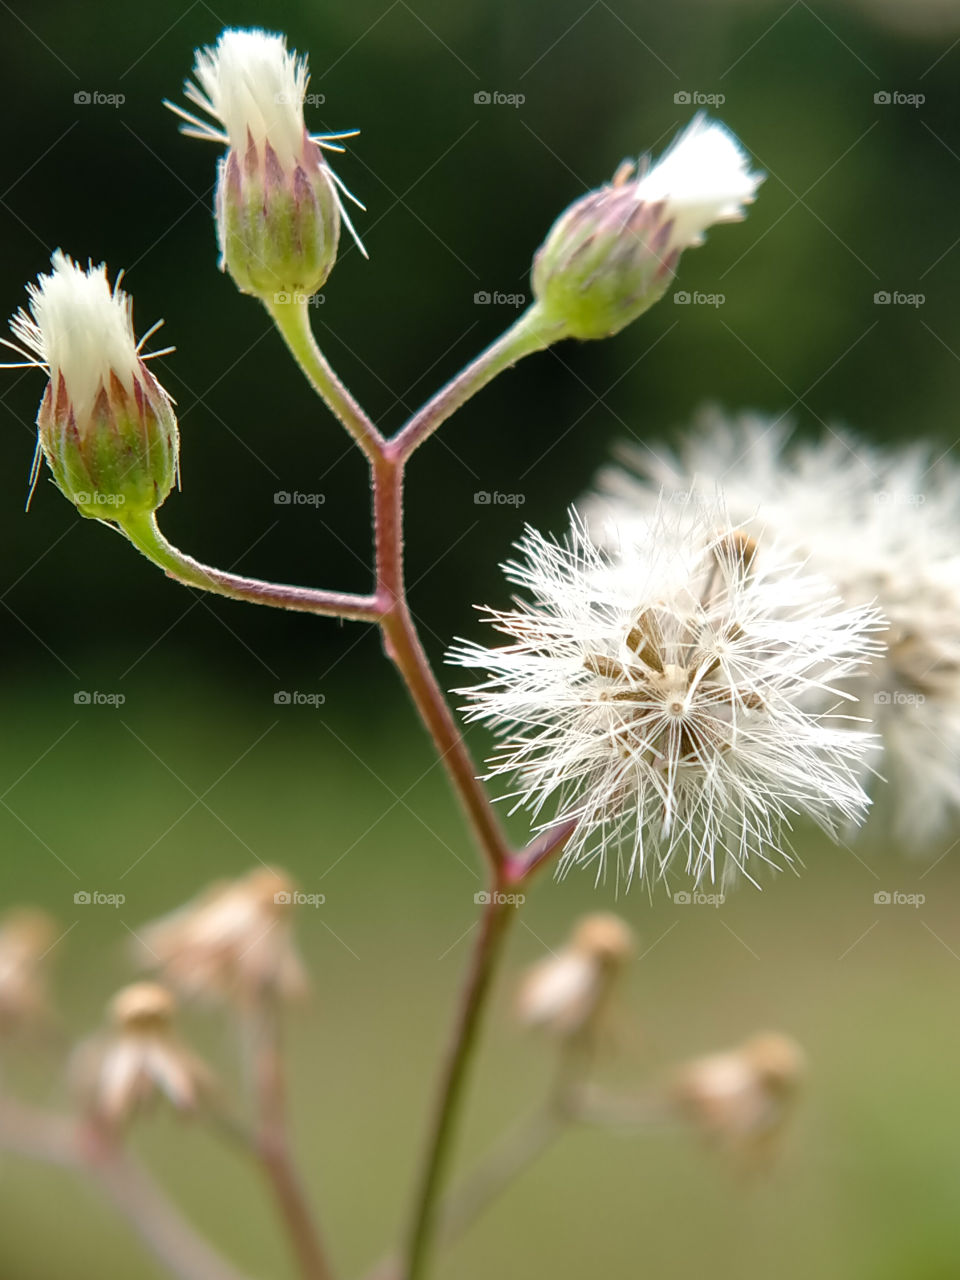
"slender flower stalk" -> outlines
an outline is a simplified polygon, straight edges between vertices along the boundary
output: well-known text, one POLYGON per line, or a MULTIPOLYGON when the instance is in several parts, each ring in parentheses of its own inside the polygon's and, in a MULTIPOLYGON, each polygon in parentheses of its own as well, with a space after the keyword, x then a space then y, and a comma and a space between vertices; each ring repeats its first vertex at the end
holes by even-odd
POLYGON ((294 611, 361 621, 376 621, 382 613, 382 604, 376 596, 336 592, 279 584, 234 574, 205 565, 180 551, 165 538, 158 528, 155 516, 151 515, 123 520, 122 530, 132 544, 171 578, 185 585, 233 599, 294 611))
POLYGON ((293 1157, 286 1115, 286 1095, 282 1045, 282 1003, 305 994, 306 977, 292 937, 293 885, 288 876, 275 868, 259 868, 237 880, 216 884, 189 903, 140 931, 138 948, 144 961, 160 967, 166 980, 192 998, 227 1003, 235 1008, 244 1034, 256 1121, 255 1133, 246 1142, 267 1179, 288 1232, 303 1280, 330 1280, 333 1272, 293 1157))
MULTIPOLYGON (((49 408, 52 428, 86 438, 76 405, 102 430, 120 423, 133 467, 93 477, 97 491, 124 495, 111 519, 137 548, 172 577, 201 589, 258 603, 374 622, 445 768, 482 851, 490 888, 450 1040, 405 1235, 401 1280, 423 1280, 437 1236, 442 1191, 479 1033, 513 911, 506 892, 562 851, 569 860, 582 854, 583 811, 561 807, 524 850, 511 849, 429 660, 407 601, 403 549, 405 463, 415 449, 475 393, 516 360, 565 336, 592 337, 617 330, 659 298, 683 248, 698 243, 708 225, 740 216, 758 184, 737 144, 717 126, 695 121, 657 168, 636 179, 632 168, 562 217, 533 264, 534 307, 388 439, 347 390, 316 343, 309 321, 308 296, 325 282, 337 258, 344 189, 322 155, 341 135, 310 135, 304 121, 307 65, 277 34, 227 30, 213 47, 199 51, 185 97, 202 115, 174 106, 188 133, 226 146, 218 171, 216 215, 222 263, 241 291, 259 297, 310 383, 364 452, 370 468, 376 572, 373 593, 361 596, 265 583, 202 565, 173 547, 160 533, 153 513, 174 481, 177 428, 163 390, 147 381, 132 335, 129 302, 116 292, 99 301, 89 357, 74 367, 99 374, 107 406, 86 408, 77 374, 60 380, 49 408), (144 452, 130 428, 167 448, 144 452), (122 319, 119 348, 107 330, 122 319)), ((741 633, 715 633, 713 649, 693 671, 694 624, 704 622, 689 601, 662 625, 653 617, 660 604, 631 597, 617 623, 630 620, 616 647, 609 633, 591 634, 577 671, 583 683, 606 680, 605 716, 631 722, 624 735, 607 734, 619 749, 638 756, 638 768, 663 806, 662 830, 692 834, 703 818, 704 859, 713 866, 708 823, 732 793, 745 810, 748 785, 725 782, 720 757, 746 740, 748 713, 773 719, 773 703, 787 690, 761 678, 759 655, 738 650, 741 633), (676 730, 645 725, 640 666, 662 700, 696 696, 700 704, 676 730), (690 803, 690 751, 700 769, 699 790, 718 794, 690 803), (682 653, 688 680, 685 692, 676 688, 682 653)), ((249 1023, 258 1125, 253 1147, 271 1182, 304 1280, 329 1280, 331 1267, 292 1160, 284 1094, 279 1003, 300 985, 274 871, 216 890, 145 932, 146 942, 176 986, 232 1003, 249 1023)), ((701 612, 711 621, 716 591, 745 597, 750 557, 735 531, 706 541, 696 568, 701 612)), ((605 948, 593 937, 585 1014, 566 1039, 579 1058, 586 1027, 593 1028, 622 948, 607 932, 605 948)), ((59 371, 37 310, 14 327, 28 360, 59 371)), ((794 801, 827 778, 810 767, 811 752, 773 805, 777 818, 794 801)), ((819 633, 824 686, 835 668, 858 658, 857 644, 819 633)), ((41 414, 41 442, 64 492, 88 514, 70 467, 46 438, 41 414)), ((860 795, 847 785, 839 750, 830 803, 856 812, 860 795)), ((53 273, 84 275, 71 296, 107 285, 63 259, 53 273)), ((795 684, 815 683, 802 655, 786 667, 795 684)), ((608 566, 591 563, 610 615, 613 586, 599 583, 608 566)), ((581 587, 551 573, 569 605, 581 587)), ((751 810, 744 827, 765 835, 765 814, 751 810)), ((744 634, 753 618, 747 602, 734 615, 744 634)), ((789 637, 803 637, 802 615, 789 637)))
POLYGON ((74 1120, 0 1097, 0 1150, 13 1152, 24 1157, 70 1170, 91 1181, 121 1217, 127 1222, 158 1261, 176 1280, 248 1280, 247 1276, 231 1264, 200 1236, 142 1167, 117 1146, 78 1132, 74 1120))
POLYGON ((331 1280, 334 1273, 318 1228, 315 1214, 302 1183, 292 1151, 287 1117, 285 1076, 282 1042, 281 1010, 275 994, 263 993, 254 1008, 247 1011, 253 1090, 257 1115, 257 1128, 254 1151, 263 1169, 286 1227, 302 1280, 331 1280))
POLYGON ((371 462, 381 456, 384 448, 384 439, 369 417, 337 376, 317 344, 310 323, 307 298, 298 297, 274 303, 267 302, 267 308, 279 332, 310 384, 344 426, 371 462))
POLYGON ((534 305, 525 312, 483 352, 423 406, 389 442, 390 454, 396 458, 406 459, 458 409, 494 378, 525 356, 548 347, 560 334, 559 326, 548 323, 538 305, 534 305))
POLYGON ((431 1123, 424 1161, 415 1190, 409 1228, 402 1254, 400 1280, 421 1280, 425 1273, 440 1219, 440 1195, 452 1151, 458 1114, 468 1077, 468 1070, 477 1041, 491 989, 495 969, 514 909, 504 901, 506 895, 499 891, 491 894, 480 925, 480 931, 471 960, 442 1074, 436 1109, 431 1123))

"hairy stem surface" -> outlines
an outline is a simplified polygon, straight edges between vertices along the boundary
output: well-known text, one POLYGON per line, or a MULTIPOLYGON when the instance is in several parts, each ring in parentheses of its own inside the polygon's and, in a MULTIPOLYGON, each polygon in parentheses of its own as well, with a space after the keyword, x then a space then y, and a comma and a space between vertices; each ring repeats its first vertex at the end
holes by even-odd
POLYGON ((458 409, 499 374, 527 355, 546 348, 557 336, 544 327, 538 307, 534 305, 525 312, 481 354, 426 403, 388 443, 400 458, 406 459, 458 409))
POLYGON ((237 575, 207 566, 180 551, 167 540, 157 527, 155 514, 126 520, 122 525, 122 530, 133 545, 170 577, 186 585, 238 600, 290 610, 357 620, 376 621, 381 615, 381 607, 376 595, 363 596, 274 583, 237 575))

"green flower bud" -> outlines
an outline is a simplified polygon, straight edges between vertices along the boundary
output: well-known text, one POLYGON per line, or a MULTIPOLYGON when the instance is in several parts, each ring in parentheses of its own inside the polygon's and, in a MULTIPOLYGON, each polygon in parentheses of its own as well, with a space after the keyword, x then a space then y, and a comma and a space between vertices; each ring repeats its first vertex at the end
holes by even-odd
POLYGON ((240 291, 271 301, 278 292, 312 294, 320 289, 335 264, 340 230, 340 217, 336 190, 318 146, 305 137, 303 154, 293 169, 285 172, 268 142, 260 155, 252 141, 242 161, 232 148, 220 163, 216 200, 216 216, 222 268, 228 270, 240 291))
POLYGON ((84 270, 58 250, 53 255, 53 271, 29 287, 29 313, 21 309, 10 324, 28 363, 47 369, 50 378, 38 414, 39 447, 59 488, 85 517, 119 521, 154 511, 167 497, 177 477, 179 436, 171 399, 146 367, 134 337, 131 298, 116 286, 111 292, 104 264, 84 270))
POLYGON ((215 46, 196 51, 194 82, 185 83, 185 96, 222 128, 167 102, 168 106, 186 122, 181 129, 187 135, 227 144, 229 150, 219 164, 215 211, 222 269, 228 270, 240 290, 273 304, 278 294, 310 295, 323 287, 337 257, 341 218, 353 232, 337 188, 350 195, 324 159, 323 149, 342 150, 333 140, 350 134, 309 135, 304 122, 304 105, 309 78, 306 59, 287 49, 284 37, 257 30, 224 30, 215 46))
POLYGON ((624 161, 611 183, 587 194, 569 207, 555 223, 533 261, 532 287, 546 324, 555 323, 565 336, 583 339, 601 338, 616 333, 658 301, 668 287, 683 249, 702 243, 705 230, 716 222, 741 220, 763 176, 748 172, 746 156, 733 136, 721 125, 698 115, 653 168, 624 161))

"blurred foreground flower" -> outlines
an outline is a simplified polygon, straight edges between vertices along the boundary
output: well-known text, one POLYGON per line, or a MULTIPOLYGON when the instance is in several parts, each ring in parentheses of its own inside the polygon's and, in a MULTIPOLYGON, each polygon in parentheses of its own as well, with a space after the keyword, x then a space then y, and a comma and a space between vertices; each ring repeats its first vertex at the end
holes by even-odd
POLYGON ((960 470, 945 457, 935 458, 927 447, 878 450, 846 432, 833 430, 827 440, 789 444, 783 422, 746 414, 732 420, 708 411, 677 456, 634 447, 621 451, 625 467, 610 467, 600 474, 602 495, 589 506, 597 532, 608 518, 617 530, 643 527, 662 495, 712 494, 721 488, 732 519, 756 518, 761 545, 807 559, 810 568, 832 581, 848 606, 875 603, 887 621, 884 653, 871 662, 867 680, 857 680, 865 714, 871 716, 885 748, 881 768, 891 784, 889 805, 896 835, 912 848, 930 843, 960 811, 960 569, 960 470))
POLYGON ((512 611, 482 610, 494 627, 512 640, 498 649, 463 642, 448 655, 451 662, 488 671, 487 682, 457 691, 470 697, 465 718, 491 724, 501 737, 489 776, 514 775, 516 806, 530 809, 542 829, 576 820, 560 865, 595 862, 599 879, 613 854, 624 876, 667 877, 678 860, 695 882, 742 873, 753 879, 752 863, 782 856, 781 829, 794 814, 806 814, 832 834, 839 819, 861 821, 868 803, 857 777, 870 744, 869 735, 843 726, 842 716, 806 704, 843 700, 839 687, 876 649, 877 614, 869 608, 841 609, 827 584, 788 563, 760 564, 752 537, 730 524, 720 504, 659 506, 641 532, 614 555, 599 550, 575 515, 565 542, 557 543, 530 529, 518 545, 525 559, 504 566, 508 579, 534 595, 512 611))
POLYGON ((228 269, 239 289, 273 303, 277 293, 313 294, 325 282, 336 260, 341 217, 356 236, 337 189, 361 207, 326 162, 322 149, 343 150, 334 140, 354 134, 309 135, 304 120, 304 104, 309 78, 306 59, 287 49, 285 37, 260 30, 226 29, 215 46, 197 50, 194 71, 196 82, 185 82, 186 99, 221 125, 222 129, 168 102, 168 106, 185 121, 182 133, 229 146, 217 169, 216 217, 222 268, 228 269))
POLYGON ((41 1028, 49 1021, 50 1011, 43 962, 56 939, 56 928, 53 919, 42 911, 18 907, 6 914, 0 921, 0 1034, 4 1037, 41 1028))
POLYGON ((148 331, 138 344, 134 338, 131 298, 119 288, 120 275, 111 292, 104 264, 83 269, 58 249, 52 256, 53 271, 28 285, 29 311, 19 310, 10 323, 18 344, 4 342, 24 358, 24 363, 45 369, 50 377, 38 414, 39 442, 31 485, 36 483, 41 449, 60 489, 84 516, 111 521, 154 511, 165 499, 177 479, 179 436, 171 399, 147 368, 139 349, 159 325, 148 331))
POLYGON ((805 1073, 805 1056, 799 1045, 789 1037, 776 1033, 759 1033, 735 1049, 699 1058, 680 1068, 675 1078, 674 1095, 677 1105, 709 1141, 751 1161, 761 1165, 775 1153, 777 1144, 797 1098, 805 1073))
POLYGON ((263 867, 240 879, 216 883, 186 905, 140 931, 142 940, 141 957, 147 965, 161 967, 165 980, 188 996, 233 1001, 245 1005, 263 998, 293 998, 306 992, 306 979, 292 939, 292 883, 282 871, 263 867))
POLYGON ((722 125, 698 114, 651 169, 646 158, 638 166, 624 161, 611 182, 574 202, 557 220, 535 258, 532 277, 533 291, 548 324, 555 323, 565 336, 586 339, 603 338, 619 331, 655 303, 671 282, 682 250, 702 243, 705 231, 714 224, 743 219, 744 206, 752 202, 764 175, 750 172, 746 155, 733 135, 722 125))
POLYGON ((565 947, 530 968, 524 977, 517 998, 518 1015, 523 1023, 532 1027, 541 1027, 563 1037, 575 1036, 594 1026, 602 1014, 616 978, 634 951, 634 936, 628 925, 614 914, 598 913, 580 919, 565 947))
POLYGON ((145 982, 123 988, 110 1004, 111 1031, 80 1046, 73 1062, 73 1079, 92 1119, 110 1128, 118 1126, 130 1119, 136 1111, 162 1094, 180 1111, 194 1111, 213 1083, 209 1071, 181 1042, 172 1027, 176 1001, 163 986, 145 982))

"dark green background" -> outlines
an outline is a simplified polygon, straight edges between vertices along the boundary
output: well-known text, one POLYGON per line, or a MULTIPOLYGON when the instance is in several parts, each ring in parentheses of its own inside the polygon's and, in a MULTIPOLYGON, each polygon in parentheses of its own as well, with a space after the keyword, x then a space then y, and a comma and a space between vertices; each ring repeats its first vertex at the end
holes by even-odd
MULTIPOLYGON (((140 332, 162 315, 177 352, 154 367, 180 405, 184 488, 163 510, 164 529, 190 553, 249 573, 361 590, 370 582, 364 468, 293 369, 260 309, 217 272, 210 206, 216 148, 181 138, 160 99, 177 95, 197 44, 213 41, 224 23, 279 28, 312 57, 315 129, 362 128, 337 170, 370 207, 358 220, 372 259, 345 251, 314 315, 325 350, 386 431, 509 322, 508 309, 474 304, 476 291, 525 292, 530 258, 556 213, 630 154, 661 148, 692 113, 675 92, 725 93, 719 112, 769 176, 744 226, 718 229, 681 263, 677 288, 726 295, 720 309, 663 302, 615 340, 539 355, 488 389, 415 458, 410 474, 409 563, 414 607, 435 658, 454 634, 478 634, 470 605, 506 598, 497 568, 524 519, 554 529, 616 439, 668 440, 704 400, 792 414, 805 432, 842 420, 875 439, 928 439, 938 451, 953 447, 959 355, 960 55, 958 7, 894 6, 895 27, 869 5, 424 2, 215 6, 48 3, 0 12, 5 54, 0 293, 11 313, 54 247, 127 269, 140 332), (476 489, 524 494, 524 508, 475 506, 476 489), (323 492, 320 509, 275 506, 275 491, 323 492), (77 90, 126 94, 121 108, 74 104, 77 90), (525 94, 522 108, 474 104, 478 90, 525 94), (923 307, 874 305, 879 290, 925 294, 923 307), (921 108, 875 104, 876 92, 924 93, 921 108)), ((258 857, 287 864, 327 905, 301 922, 318 998, 293 1018, 294 1088, 303 1151, 339 1256, 354 1270, 381 1251, 399 1218, 445 1018, 475 918, 473 858, 464 830, 372 633, 187 595, 41 483, 28 517, 22 513, 41 375, 5 374, 1 520, 4 736, 0 756, 0 902, 42 901, 70 932, 55 952, 66 1034, 82 1034, 129 972, 129 932, 219 875, 243 873, 258 857), (78 887, 127 894, 121 910, 74 907, 78 887), (321 710, 275 707, 279 689, 323 693, 321 710), (123 693, 120 710, 75 705, 77 690, 123 693)), ((609 1072, 624 1085, 769 1024, 796 1034, 812 1055, 811 1089, 792 1144, 772 1186, 743 1188, 683 1137, 636 1145, 580 1135, 527 1180, 450 1261, 446 1276, 751 1276, 937 1280, 957 1274, 958 878, 949 840, 925 863, 873 839, 838 851, 804 830, 796 841, 807 867, 713 911, 626 899, 644 953, 626 996, 627 1046, 609 1072), (920 910, 874 906, 878 889, 925 893, 920 910)), ((0 1274, 21 1280, 154 1275, 121 1228, 67 1179, 6 1159, 0 1168, 0 1274)), ((186 1205, 256 1276, 288 1275, 258 1186, 199 1133, 152 1124, 145 1145, 186 1205)), ((548 1061, 512 1029, 504 986, 465 1142, 475 1151, 535 1095, 548 1061)), ((614 900, 581 875, 536 886, 509 960, 514 971, 559 942, 576 913, 614 900)), ((190 1017, 190 1032, 228 1075, 231 1039, 219 1023, 190 1017)), ((64 1087, 52 1066, 15 1066, 33 1096, 60 1101, 64 1087)))

